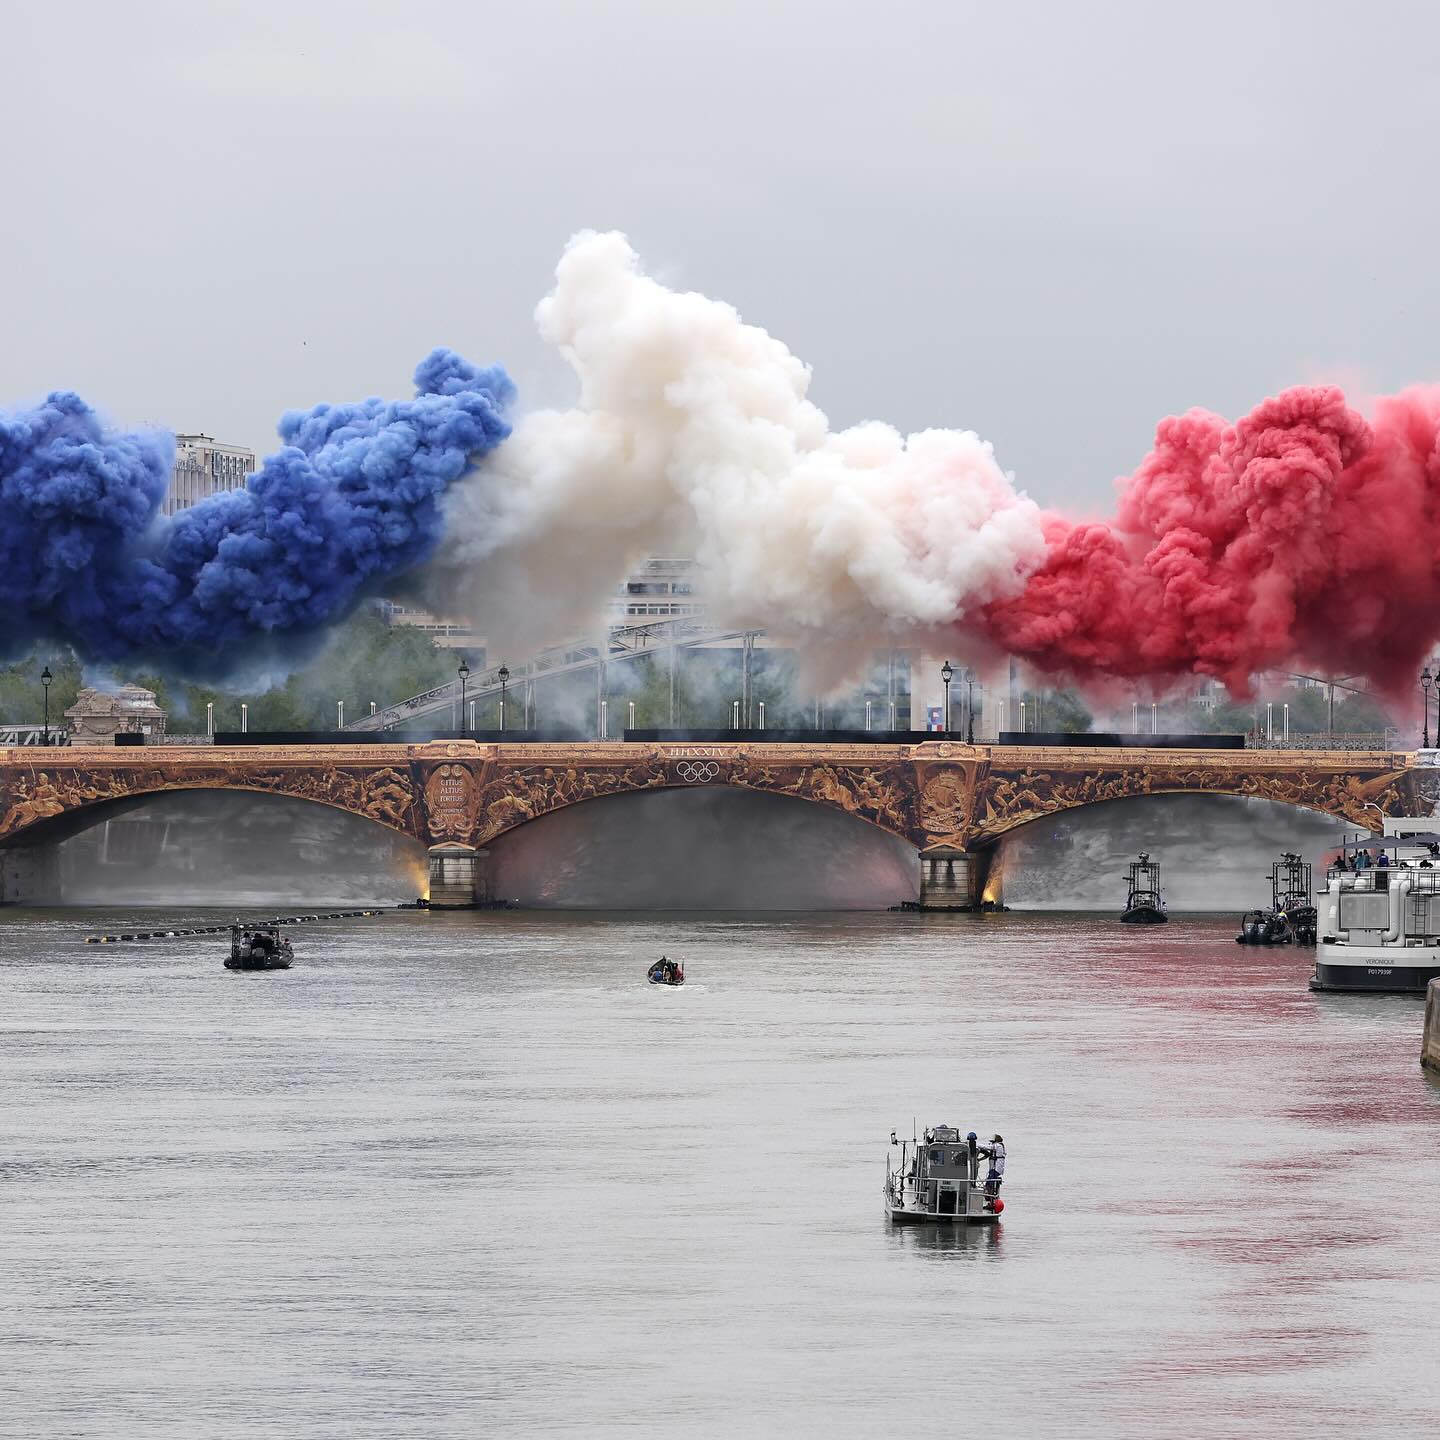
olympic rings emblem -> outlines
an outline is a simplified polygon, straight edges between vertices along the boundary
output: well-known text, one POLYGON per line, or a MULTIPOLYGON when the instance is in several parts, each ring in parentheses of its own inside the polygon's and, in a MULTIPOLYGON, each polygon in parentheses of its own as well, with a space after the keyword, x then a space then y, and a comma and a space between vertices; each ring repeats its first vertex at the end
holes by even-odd
POLYGON ((698 762, 683 761, 676 765, 676 772, 680 779, 689 783, 701 784, 716 780, 721 772, 719 762, 711 761, 698 762))

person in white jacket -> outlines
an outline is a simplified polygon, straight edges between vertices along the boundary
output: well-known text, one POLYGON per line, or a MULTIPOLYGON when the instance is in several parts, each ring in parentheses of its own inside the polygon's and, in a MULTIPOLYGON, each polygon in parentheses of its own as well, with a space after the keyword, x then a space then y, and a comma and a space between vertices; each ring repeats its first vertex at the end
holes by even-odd
POLYGON ((986 1192, 990 1197, 996 1195, 1003 1181, 1006 1159, 1006 1148, 1002 1136, 998 1134, 993 1135, 990 1145, 984 1149, 989 1158, 989 1170, 986 1180, 986 1192))

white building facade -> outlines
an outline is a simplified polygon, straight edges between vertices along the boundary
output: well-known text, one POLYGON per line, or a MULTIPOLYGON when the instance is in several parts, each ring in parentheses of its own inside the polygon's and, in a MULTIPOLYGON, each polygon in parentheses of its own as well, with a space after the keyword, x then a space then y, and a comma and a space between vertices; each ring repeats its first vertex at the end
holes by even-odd
POLYGON ((176 434, 176 456, 169 488, 162 506, 162 514, 171 515, 197 504, 215 494, 242 489, 256 469, 255 453, 246 448, 223 444, 204 434, 176 434))

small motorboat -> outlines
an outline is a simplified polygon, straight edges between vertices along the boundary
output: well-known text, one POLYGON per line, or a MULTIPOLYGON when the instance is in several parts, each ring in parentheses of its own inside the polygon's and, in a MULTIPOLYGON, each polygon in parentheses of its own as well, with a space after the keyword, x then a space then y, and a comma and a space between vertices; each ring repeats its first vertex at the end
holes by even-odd
POLYGON ((277 923, 255 923, 244 925, 238 923, 230 926, 231 942, 231 954, 224 962, 225 968, 233 970, 273 970, 290 968, 295 960, 292 945, 277 923))
POLYGON ((892 1130, 884 1194, 887 1214, 894 1223, 985 1224, 998 1220, 1006 1204, 998 1195, 1004 1178, 1006 1147, 999 1134, 982 1143, 973 1130, 962 1137, 957 1128, 942 1124, 925 1130, 923 1140, 901 1141, 892 1130), (897 1168, 893 1151, 897 1146, 901 1150, 897 1168))
POLYGON ((1245 945, 1270 946, 1292 943, 1292 935, 1284 916, 1273 911, 1251 910, 1242 917, 1236 943, 1245 945))
POLYGON ((1286 852, 1271 866, 1272 904, 1271 909, 1248 911, 1242 918, 1237 943, 1249 945, 1315 945, 1317 930, 1317 911, 1311 895, 1311 866, 1296 853, 1286 852))
POLYGON ((1128 871, 1128 893, 1126 907, 1120 918, 1124 924, 1160 924, 1169 922, 1160 888, 1160 868, 1158 862, 1151 861, 1149 854, 1142 852, 1137 861, 1130 864, 1128 871))
POLYGON ((651 966, 647 973, 648 983, 671 986, 680 986, 684 984, 684 963, 672 961, 663 956, 651 966))

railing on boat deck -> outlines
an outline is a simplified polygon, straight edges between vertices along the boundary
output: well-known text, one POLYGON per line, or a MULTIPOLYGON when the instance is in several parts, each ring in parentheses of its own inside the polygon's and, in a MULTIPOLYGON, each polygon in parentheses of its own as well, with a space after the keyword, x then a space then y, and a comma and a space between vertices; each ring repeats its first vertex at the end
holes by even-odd
POLYGON ((1327 871, 1327 882, 1335 877, 1352 876, 1360 880, 1376 878, 1370 885, 1353 887, 1366 892, 1386 890, 1390 889, 1389 876, 1396 876, 1411 880, 1411 893, 1419 892, 1430 893, 1440 892, 1440 864, 1425 865, 1412 863, 1383 866, 1371 866, 1359 871, 1349 868, 1342 870, 1337 867, 1330 867, 1327 871), (1378 877, 1386 877, 1382 883, 1378 877))

